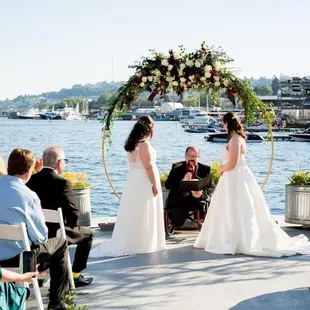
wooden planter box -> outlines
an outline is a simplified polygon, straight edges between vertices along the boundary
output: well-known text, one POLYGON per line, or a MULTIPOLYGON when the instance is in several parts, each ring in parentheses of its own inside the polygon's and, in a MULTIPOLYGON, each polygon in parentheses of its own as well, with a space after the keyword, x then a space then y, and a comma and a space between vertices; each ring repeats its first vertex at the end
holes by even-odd
POLYGON ((285 222, 290 223, 296 224, 300 224, 304 226, 310 226, 310 186, 304 186, 292 185, 286 184, 285 203, 285 222))
POLYGON ((85 188, 87 189, 73 189, 73 199, 75 204, 78 208, 80 213, 79 224, 81 226, 90 226, 91 224, 91 213, 90 192, 90 188, 85 188))

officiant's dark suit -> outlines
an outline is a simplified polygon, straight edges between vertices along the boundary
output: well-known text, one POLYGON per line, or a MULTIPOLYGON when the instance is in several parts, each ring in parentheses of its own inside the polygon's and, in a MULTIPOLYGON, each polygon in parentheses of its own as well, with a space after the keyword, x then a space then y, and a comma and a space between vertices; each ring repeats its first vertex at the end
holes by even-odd
POLYGON ((215 186, 210 167, 198 162, 199 154, 199 150, 194 147, 188 147, 185 154, 185 161, 179 162, 172 165, 172 169, 170 172, 165 184, 166 189, 170 190, 166 203, 166 208, 170 210, 169 215, 172 224, 179 227, 183 225, 188 215, 189 211, 196 210, 202 210, 203 203, 209 200, 215 189, 215 186), (193 192, 185 192, 181 191, 180 186, 181 181, 185 179, 201 179, 210 176, 210 180, 200 192, 191 193, 193 192), (193 171, 189 172, 189 166, 194 167, 193 171), (188 178, 186 177, 192 175, 188 178))
MULTIPOLYGON (((87 266, 87 262, 93 239, 93 233, 91 229, 87 227, 78 226, 79 212, 73 201, 73 191, 70 182, 57 173, 53 168, 45 167, 39 172, 33 175, 26 185, 38 195, 43 209, 48 209, 57 210, 60 206, 62 209, 68 243, 77 245, 74 262, 73 261, 72 269, 73 273, 79 274, 87 266)), ((48 238, 56 237, 57 230, 59 229, 59 225, 55 223, 46 223, 48 230, 48 238)), ((79 276, 75 281, 75 286, 82 286, 90 284, 93 278, 84 278, 81 274, 79 276)))

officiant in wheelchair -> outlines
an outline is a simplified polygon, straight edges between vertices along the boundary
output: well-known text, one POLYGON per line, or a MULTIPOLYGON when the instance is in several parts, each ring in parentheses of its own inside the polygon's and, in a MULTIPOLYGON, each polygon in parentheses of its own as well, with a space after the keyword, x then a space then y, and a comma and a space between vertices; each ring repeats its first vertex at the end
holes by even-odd
POLYGON ((165 204, 165 223, 166 233, 168 236, 172 234, 175 228, 183 226, 186 220, 188 220, 195 223, 199 230, 201 227, 201 222, 206 215, 211 196, 215 189, 215 184, 212 175, 211 169, 209 166, 199 163, 199 149, 194 146, 188 146, 185 152, 185 161, 174 163, 165 184, 166 189, 170 191, 165 204), (201 190, 194 190, 190 191, 186 190, 186 183, 184 182, 189 180, 198 180, 204 182, 201 190))

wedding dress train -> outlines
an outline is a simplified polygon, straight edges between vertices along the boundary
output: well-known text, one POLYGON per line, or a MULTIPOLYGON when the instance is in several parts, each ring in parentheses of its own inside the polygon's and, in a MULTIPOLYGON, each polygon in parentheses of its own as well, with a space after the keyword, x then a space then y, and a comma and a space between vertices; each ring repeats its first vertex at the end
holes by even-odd
MULTIPOLYGON (((195 242, 194 247, 204 249, 208 252, 222 254, 238 254, 240 253, 248 255, 278 257, 298 254, 310 254, 310 244, 306 236, 302 235, 292 238, 288 235, 272 220, 268 206, 262 191, 255 178, 245 161, 245 154, 241 154, 237 165, 233 170, 223 173, 220 179, 214 194, 202 229, 195 242)), ((228 158, 228 152, 225 147, 223 151, 223 163, 227 162, 228 158)))
MULTIPOLYGON (((154 197, 152 191, 152 187, 144 168, 139 153, 139 147, 137 147, 137 152, 128 153, 129 169, 123 192, 117 217, 111 240, 106 240, 92 250, 89 257, 113 257, 161 251, 166 249, 163 213, 163 201, 159 174, 156 165, 156 153, 150 144, 152 151, 152 160, 155 171, 158 194, 154 197), (134 159, 133 154, 137 154, 134 159)), ((151 143, 147 141, 144 143, 151 143)))

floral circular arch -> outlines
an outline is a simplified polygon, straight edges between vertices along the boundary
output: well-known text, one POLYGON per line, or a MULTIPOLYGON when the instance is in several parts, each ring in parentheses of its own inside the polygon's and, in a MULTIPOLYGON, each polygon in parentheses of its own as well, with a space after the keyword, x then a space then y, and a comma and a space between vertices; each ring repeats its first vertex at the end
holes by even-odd
POLYGON ((254 121, 256 117, 265 119, 269 125, 269 131, 272 142, 272 149, 269 169, 262 187, 263 189, 266 184, 271 171, 274 154, 274 146, 271 127, 272 115, 268 110, 267 105, 259 100, 248 82, 238 77, 226 66, 233 61, 221 48, 209 47, 203 42, 198 50, 193 52, 187 53, 184 47, 179 45, 179 51, 169 50, 167 55, 150 49, 151 57, 144 57, 129 68, 135 69, 135 72, 124 85, 120 87, 115 97, 110 103, 106 118, 102 121, 104 124, 104 132, 102 142, 102 154, 105 172, 111 187, 119 199, 121 199, 114 187, 107 170, 105 158, 105 139, 111 137, 111 123, 116 110, 123 110, 124 107, 129 108, 137 101, 141 93, 148 91, 150 93, 149 100, 153 101, 156 96, 163 98, 169 93, 175 93, 181 96, 185 91, 194 90, 200 92, 206 92, 211 95, 215 102, 219 103, 219 98, 220 92, 225 93, 227 97, 234 105, 239 104, 244 110, 246 124, 254 121))

